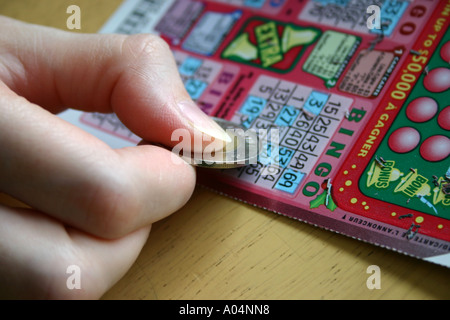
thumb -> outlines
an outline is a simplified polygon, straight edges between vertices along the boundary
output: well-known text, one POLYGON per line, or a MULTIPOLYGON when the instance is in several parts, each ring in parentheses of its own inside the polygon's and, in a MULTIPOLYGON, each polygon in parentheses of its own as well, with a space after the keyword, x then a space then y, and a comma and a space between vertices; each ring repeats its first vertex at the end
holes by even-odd
POLYGON ((31 102, 41 106, 52 112, 58 112, 67 107, 92 112, 115 112, 124 124, 132 131, 145 140, 171 146, 176 144, 170 140, 172 132, 177 129, 187 129, 192 136, 197 130, 215 139, 229 141, 229 137, 220 127, 198 108, 189 96, 180 78, 176 64, 169 46, 159 37, 149 34, 128 36, 122 35, 76 34, 40 26, 27 24, 0 16, 0 29, 8 31, 0 33, 0 46, 2 50, 0 64, 0 77, 11 89, 31 102))
POLYGON ((123 71, 116 85, 112 98, 112 108, 125 125, 145 140, 162 143, 173 147, 174 142, 170 140, 171 135, 174 130, 182 128, 188 130, 192 134, 198 131, 215 139, 229 141, 229 136, 194 103, 189 96, 179 75, 177 67, 167 43, 157 37, 145 35, 138 35, 126 38, 122 46, 121 68, 123 71))

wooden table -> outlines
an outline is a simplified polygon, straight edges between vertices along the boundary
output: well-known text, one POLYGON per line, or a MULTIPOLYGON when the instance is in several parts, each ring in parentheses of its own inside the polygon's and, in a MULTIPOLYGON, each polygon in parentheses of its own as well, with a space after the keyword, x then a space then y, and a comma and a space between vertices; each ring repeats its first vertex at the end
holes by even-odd
MULTIPOLYGON (((154 224, 149 240, 135 263, 123 279, 104 295, 104 299, 329 299, 450 299, 450 269, 429 263, 365 243, 232 200, 199 187, 185 207, 166 219, 154 224), (367 268, 372 265, 380 266, 381 273, 381 289, 369 290, 365 283, 368 278, 367 268)), ((81 32, 95 33, 116 9, 122 0, 0 0, 0 14, 35 23, 66 29, 67 7, 74 4, 81 8, 81 32)), ((0 194, 0 202, 11 203, 12 199, 0 194)))

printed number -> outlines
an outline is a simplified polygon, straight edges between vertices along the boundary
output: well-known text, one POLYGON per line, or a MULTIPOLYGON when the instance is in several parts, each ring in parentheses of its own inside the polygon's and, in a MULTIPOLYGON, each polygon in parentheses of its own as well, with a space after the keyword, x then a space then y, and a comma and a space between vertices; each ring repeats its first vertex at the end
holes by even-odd
POLYGON ((275 100, 279 100, 285 103, 289 97, 289 95, 291 91, 290 89, 286 89, 278 88, 274 95, 273 94, 273 99, 275 100))
POLYGON ((259 88, 259 91, 262 93, 268 93, 270 94, 273 90, 273 88, 269 86, 263 85, 262 84, 259 88))
POLYGON ((308 98, 308 99, 305 105, 305 109, 309 112, 313 113, 314 115, 318 115, 321 111, 323 107, 326 103, 328 99, 329 95, 321 92, 315 91, 313 91, 308 98))
POLYGON ((210 75, 212 71, 212 68, 210 67, 202 66, 197 70, 196 75, 196 77, 203 80, 207 80, 210 75))
POLYGON ((282 107, 280 104, 269 102, 266 107, 266 109, 260 116, 270 120, 276 119, 277 113, 281 108, 282 107))
POLYGON ((282 167, 286 167, 286 166, 289 162, 294 152, 291 149, 287 148, 280 147, 279 150, 279 162, 282 167))
POLYGON ((249 96, 243 105, 241 113, 249 115, 259 115, 259 114, 263 109, 265 104, 265 100, 261 98, 253 96, 249 96))
POLYGON ((258 176, 259 173, 261 168, 263 167, 262 163, 258 162, 256 164, 252 164, 246 167, 245 173, 249 175, 253 175, 258 176))
POLYGON ((299 110, 294 108, 294 107, 289 106, 285 106, 281 112, 275 123, 276 124, 280 126, 290 126, 294 122, 296 118, 299 113, 299 110))
POLYGON ((246 115, 241 115, 240 120, 240 122, 243 127, 248 128, 250 127, 252 123, 254 118, 252 116, 246 115))
POLYGON ((321 140, 314 135, 310 135, 302 145, 302 149, 306 151, 314 152, 317 146, 317 143, 321 140))
POLYGON ((294 159, 297 161, 291 163, 290 167, 291 167, 298 170, 302 170, 305 166, 305 164, 308 160, 309 159, 305 154, 301 153, 299 155, 294 157, 294 159))
POLYGON ((222 84, 226 84, 230 83, 234 76, 234 74, 227 72, 223 72, 219 75, 218 82, 218 83, 222 84))
POLYGON ((306 129, 309 128, 310 124, 309 122, 302 120, 298 120, 295 125, 297 127, 301 129, 304 128, 306 129))
POLYGON ((322 133, 325 134, 327 130, 329 125, 331 124, 331 120, 329 119, 325 119, 321 117, 320 116, 317 120, 317 123, 314 125, 313 130, 318 133, 322 133))
POLYGON ((331 101, 329 101, 324 109, 323 109, 325 113, 330 114, 337 115, 338 112, 341 105, 341 103, 339 102, 335 103, 331 101))
POLYGON ((295 171, 291 169, 287 169, 282 175, 276 185, 275 188, 279 189, 279 190, 287 192, 291 194, 295 192, 298 186, 304 175, 304 174, 295 171))
POLYGON ((192 99, 196 100, 200 97, 207 86, 207 83, 204 82, 196 79, 191 78, 190 77, 185 84, 186 89, 192 99))
POLYGON ((383 10, 385 14, 394 15, 394 16, 398 14, 399 11, 402 7, 402 3, 399 1, 388 1, 388 5, 383 8, 385 10, 383 10))
POLYGON ((320 109, 323 104, 323 101, 321 101, 317 100, 313 98, 309 100, 308 99, 308 104, 312 107, 314 107, 320 109))
POLYGON ((419 18, 425 15, 426 11, 426 7, 422 6, 423 5, 420 5, 413 7, 410 12, 410 14, 412 17, 416 17, 419 18))
POLYGON ((270 129, 272 125, 270 123, 264 122, 258 119, 255 123, 254 126, 257 129, 262 129, 266 130, 270 129))
POLYGON ((276 177, 280 173, 281 169, 277 167, 273 166, 268 166, 262 170, 261 173, 262 178, 267 181, 271 181, 271 182, 275 181, 276 177))
POLYGON ((290 129, 289 134, 285 137, 284 142, 284 144, 295 149, 301 142, 301 141, 303 137, 303 133, 299 130, 293 129, 294 128, 290 129))

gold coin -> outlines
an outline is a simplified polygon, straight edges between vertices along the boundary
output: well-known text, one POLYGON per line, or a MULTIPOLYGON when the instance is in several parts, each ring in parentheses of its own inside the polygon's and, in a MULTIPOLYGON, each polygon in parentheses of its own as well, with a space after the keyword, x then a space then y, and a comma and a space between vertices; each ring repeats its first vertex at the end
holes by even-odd
POLYGON ((203 167, 221 169, 227 169, 239 167, 257 163, 258 156, 261 150, 260 142, 255 130, 247 130, 243 127, 232 122, 219 118, 215 118, 211 118, 223 129, 224 129, 231 138, 231 142, 227 143, 221 150, 215 150, 212 148, 205 147, 202 153, 194 153, 189 156, 191 157, 182 156, 187 162, 196 166, 203 167))

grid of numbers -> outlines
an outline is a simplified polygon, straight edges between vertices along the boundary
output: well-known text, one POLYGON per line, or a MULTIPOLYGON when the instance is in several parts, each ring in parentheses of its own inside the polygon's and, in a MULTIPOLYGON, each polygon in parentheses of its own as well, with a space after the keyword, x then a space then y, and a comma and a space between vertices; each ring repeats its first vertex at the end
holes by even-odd
POLYGON ((297 191, 302 179, 311 171, 343 119, 353 100, 339 95, 318 91, 309 87, 263 75, 259 77, 251 89, 245 101, 233 117, 232 122, 239 123, 248 129, 253 129, 259 132, 271 132, 271 129, 278 129, 278 144, 274 143, 274 139, 267 139, 259 158, 258 163, 234 170, 228 170, 223 173, 237 177, 241 180, 252 183, 267 189, 273 189, 293 194, 297 191))

